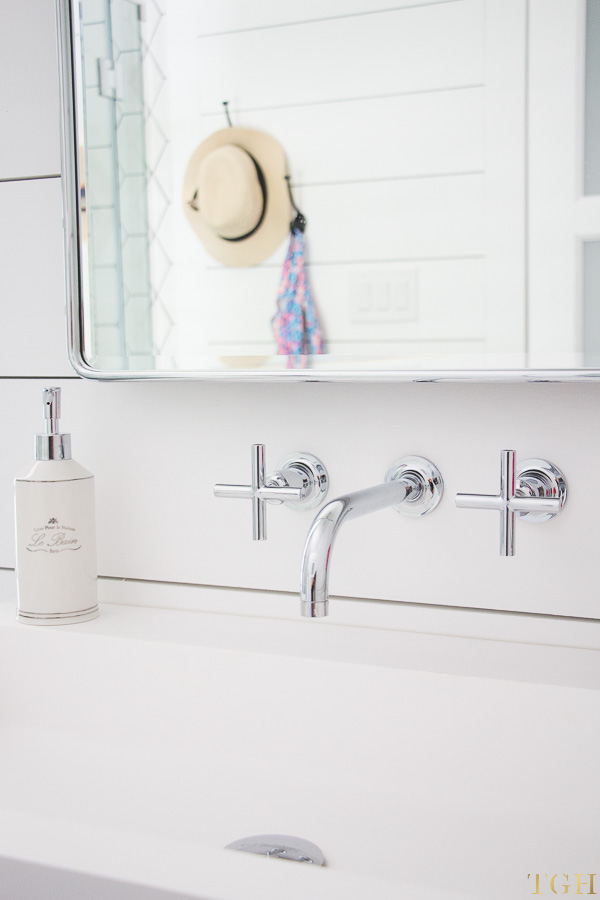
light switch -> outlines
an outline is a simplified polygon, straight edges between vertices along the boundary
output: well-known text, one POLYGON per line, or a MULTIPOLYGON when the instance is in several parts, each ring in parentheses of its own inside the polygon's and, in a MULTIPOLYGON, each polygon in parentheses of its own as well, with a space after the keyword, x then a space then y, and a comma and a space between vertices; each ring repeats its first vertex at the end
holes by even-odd
POLYGON ((374 313, 387 313, 391 312, 391 292, 392 286, 388 280, 376 280, 373 285, 374 291, 374 313))
POLYGON ((351 323, 392 323, 413 322, 418 319, 418 294, 417 269, 404 269, 394 271, 386 270, 367 270, 351 273, 349 281, 349 318, 351 323))

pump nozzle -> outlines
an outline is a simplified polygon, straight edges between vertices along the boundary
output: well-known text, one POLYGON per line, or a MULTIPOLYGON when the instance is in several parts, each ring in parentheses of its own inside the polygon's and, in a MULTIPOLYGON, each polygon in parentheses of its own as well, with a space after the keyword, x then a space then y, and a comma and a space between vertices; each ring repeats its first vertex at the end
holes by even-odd
POLYGON ((59 433, 59 421, 61 414, 61 387, 55 387, 53 388, 47 388, 43 391, 44 413, 46 421, 46 430, 47 434, 55 434, 59 433))
POLYGON ((61 413, 61 387, 53 387, 44 389, 43 394, 44 414, 46 426, 46 433, 35 435, 35 460, 62 460, 71 458, 71 445, 70 434, 60 434, 59 429, 59 421, 61 413))

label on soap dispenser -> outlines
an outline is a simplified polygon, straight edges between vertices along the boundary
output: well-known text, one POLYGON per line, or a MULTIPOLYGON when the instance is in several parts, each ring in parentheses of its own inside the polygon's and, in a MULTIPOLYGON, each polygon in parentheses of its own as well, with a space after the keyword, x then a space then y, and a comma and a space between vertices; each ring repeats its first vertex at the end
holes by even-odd
POLYGON ((85 611, 97 605, 95 516, 94 505, 94 480, 92 476, 68 481, 16 481, 17 578, 18 582, 18 610, 21 615, 51 618, 85 611))
POLYGON ((44 552, 52 554, 69 551, 74 552, 81 549, 83 545, 77 535, 75 527, 63 524, 55 517, 51 517, 46 523, 35 527, 26 548, 30 552, 44 552))

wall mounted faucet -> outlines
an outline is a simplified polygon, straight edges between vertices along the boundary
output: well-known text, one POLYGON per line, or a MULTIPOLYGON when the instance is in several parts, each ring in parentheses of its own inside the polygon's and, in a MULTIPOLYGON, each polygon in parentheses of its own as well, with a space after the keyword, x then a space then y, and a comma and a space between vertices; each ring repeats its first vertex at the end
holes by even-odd
POLYGON ((328 489, 328 473, 322 462, 312 454, 301 452, 292 454, 280 462, 277 470, 265 476, 265 444, 253 444, 251 450, 251 485, 219 484, 214 485, 214 496, 238 499, 248 499, 252 501, 252 516, 253 540, 262 541, 267 539, 266 522, 266 503, 284 504, 294 509, 311 509, 320 504, 325 497, 328 489))
POLYGON ((546 521, 561 512, 567 500, 567 483, 561 471, 551 463, 541 459, 527 459, 516 469, 515 451, 503 450, 501 456, 501 470, 500 493, 496 495, 470 494, 458 493, 456 497, 456 506, 461 508, 482 509, 492 509, 500 512, 500 556, 515 556, 515 515, 534 523, 546 521))
POLYGON ((321 617, 329 614, 328 580, 333 544, 343 522, 392 506, 398 511, 412 517, 427 515, 437 507, 443 495, 443 479, 437 467, 427 460, 420 457, 406 457, 397 461, 388 472, 384 483, 340 497, 331 501, 321 509, 310 528, 304 550, 301 571, 301 614, 306 617, 321 617))

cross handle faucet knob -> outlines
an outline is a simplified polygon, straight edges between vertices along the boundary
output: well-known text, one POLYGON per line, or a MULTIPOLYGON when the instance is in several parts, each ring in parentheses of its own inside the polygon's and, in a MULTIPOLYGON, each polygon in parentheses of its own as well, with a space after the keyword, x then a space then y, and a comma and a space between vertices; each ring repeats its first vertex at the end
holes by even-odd
POLYGON ((500 512, 500 556, 515 556, 515 516, 531 522, 542 522, 552 518, 561 512, 567 500, 567 484, 562 472, 550 462, 540 459, 530 459, 523 462, 517 470, 515 450, 503 450, 501 456, 501 472, 500 491, 498 495, 467 494, 461 493, 456 494, 456 506, 460 508, 483 509, 493 509, 500 512))
POLYGON ((286 457, 279 465, 276 471, 266 474, 265 451, 265 444, 253 444, 251 450, 251 485, 219 484, 214 485, 214 496, 219 497, 252 500, 252 516, 253 540, 262 541, 267 539, 266 520, 266 503, 283 504, 295 509, 309 509, 319 505, 326 496, 329 480, 326 468, 318 458, 308 453, 298 452, 286 457))

